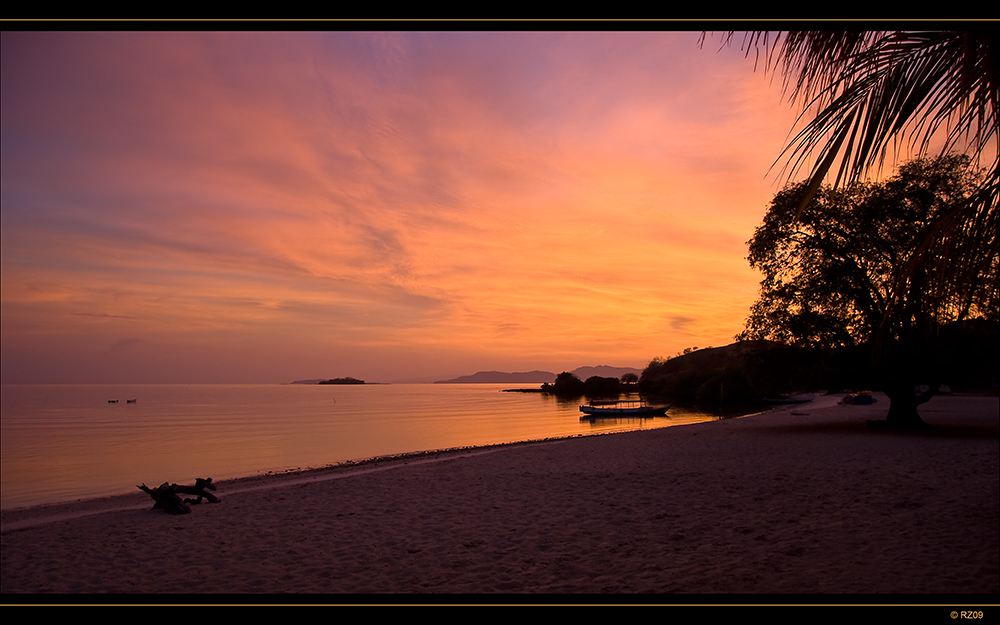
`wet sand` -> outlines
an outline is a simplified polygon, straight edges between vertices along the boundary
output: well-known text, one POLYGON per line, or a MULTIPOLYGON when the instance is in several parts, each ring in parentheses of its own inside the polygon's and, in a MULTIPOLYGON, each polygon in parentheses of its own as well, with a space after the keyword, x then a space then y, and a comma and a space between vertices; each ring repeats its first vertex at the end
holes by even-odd
POLYGON ((198 593, 236 595, 257 602, 266 594, 343 602, 356 595, 371 599, 471 595, 481 598, 618 596, 669 602, 671 598, 758 597, 908 597, 909 602, 949 595, 998 596, 1000 588, 1000 401, 996 396, 936 396, 920 413, 932 427, 914 433, 867 429, 865 420, 884 418, 888 399, 869 406, 838 405, 834 396, 749 417, 653 430, 424 455, 311 472, 219 482, 221 503, 194 505, 192 515, 174 516, 150 509, 153 501, 143 494, 8 511, 0 519, 0 568, 5 602, 45 602, 46 593, 110 593, 115 600, 211 601, 198 593))

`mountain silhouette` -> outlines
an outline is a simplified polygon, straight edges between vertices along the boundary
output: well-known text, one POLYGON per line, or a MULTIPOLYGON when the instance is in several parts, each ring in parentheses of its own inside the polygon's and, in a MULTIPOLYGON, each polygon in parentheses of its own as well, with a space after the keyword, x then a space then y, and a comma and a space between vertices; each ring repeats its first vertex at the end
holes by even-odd
MULTIPOLYGON (((436 384, 456 383, 553 383, 558 375, 551 372, 534 370, 529 372, 519 372, 481 371, 471 375, 462 376, 448 380, 437 381, 436 384)), ((595 376, 619 378, 626 373, 641 375, 642 370, 628 367, 614 367, 605 365, 579 367, 570 372, 582 380, 595 376)))

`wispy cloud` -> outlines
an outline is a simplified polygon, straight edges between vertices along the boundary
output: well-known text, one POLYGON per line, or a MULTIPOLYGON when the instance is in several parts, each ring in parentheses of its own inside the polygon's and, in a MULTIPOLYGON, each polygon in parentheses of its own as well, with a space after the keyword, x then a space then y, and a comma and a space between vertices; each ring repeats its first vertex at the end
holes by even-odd
MULTIPOLYGON (((216 361, 239 360, 241 374, 254 379, 285 379, 283 353, 309 363, 335 350, 351 374, 381 377, 380 360, 431 357, 438 368, 479 358, 497 367, 578 366, 577 358, 636 366, 691 341, 723 345, 738 331, 756 292, 756 278, 745 265, 745 246, 775 186, 765 175, 791 120, 774 89, 740 56, 696 47, 696 33, 14 33, 3 40, 3 335, 3 379, 17 377, 26 358, 49 359, 54 348, 32 350, 42 336, 69 351, 141 337, 145 346, 168 345, 195 358, 210 344, 216 361)), ((415 361, 414 376, 429 365, 415 361)))

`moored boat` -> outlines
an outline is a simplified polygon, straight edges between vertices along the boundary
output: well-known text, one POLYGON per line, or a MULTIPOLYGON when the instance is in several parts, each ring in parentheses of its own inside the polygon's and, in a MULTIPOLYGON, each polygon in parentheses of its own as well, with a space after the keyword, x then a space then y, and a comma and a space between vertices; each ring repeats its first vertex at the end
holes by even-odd
POLYGON ((596 400, 580 406, 580 411, 590 416, 663 416, 669 410, 669 406, 650 406, 643 400, 596 400))

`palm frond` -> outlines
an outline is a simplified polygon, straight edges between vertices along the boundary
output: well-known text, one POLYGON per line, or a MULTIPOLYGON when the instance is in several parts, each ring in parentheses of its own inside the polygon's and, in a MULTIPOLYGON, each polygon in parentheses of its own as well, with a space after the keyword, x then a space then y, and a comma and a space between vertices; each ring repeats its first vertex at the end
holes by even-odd
POLYGON ((796 125, 804 124, 774 162, 786 161, 782 172, 790 179, 812 162, 810 180, 817 188, 841 159, 834 186, 851 183, 884 166, 888 157, 897 156, 903 147, 921 154, 943 136, 942 154, 965 144, 975 162, 998 140, 998 89, 997 68, 998 36, 992 32, 934 32, 802 31, 772 33, 758 31, 745 34, 743 46, 747 54, 755 49, 759 63, 762 50, 765 70, 782 75, 784 88, 792 101, 803 101, 803 111, 796 125))
MULTIPOLYGON (((994 275, 1000 237, 1000 216, 997 209, 1000 184, 1000 77, 1000 36, 994 31, 835 31, 747 32, 742 44, 747 56, 753 49, 765 71, 782 77, 783 87, 792 102, 802 106, 795 133, 772 165, 772 169, 783 162, 781 174, 790 180, 804 170, 810 172, 796 219, 825 181, 835 170, 834 187, 856 183, 874 172, 880 174, 890 158, 897 158, 904 149, 922 157, 939 142, 941 156, 956 151, 969 155, 969 166, 981 170, 984 159, 993 158, 976 188, 918 235, 917 246, 896 288, 899 298, 914 285, 914 279, 933 266, 935 279, 919 288, 931 290, 941 312, 948 308, 963 311, 962 301, 971 301, 972 290, 984 283, 976 273, 994 275)), ((898 302, 887 307, 885 323, 899 313, 898 302)), ((723 40, 727 46, 734 36, 730 32, 723 40)))

